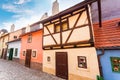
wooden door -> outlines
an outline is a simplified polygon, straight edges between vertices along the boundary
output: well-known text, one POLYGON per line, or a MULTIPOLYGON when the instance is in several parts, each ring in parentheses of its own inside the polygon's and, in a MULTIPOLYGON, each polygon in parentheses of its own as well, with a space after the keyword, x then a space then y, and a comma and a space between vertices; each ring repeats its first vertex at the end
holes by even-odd
POLYGON ((31 54, 32 50, 31 49, 27 49, 26 52, 25 65, 25 66, 30 68, 31 62, 31 54))
POLYGON ((8 60, 12 60, 13 58, 13 50, 15 49, 11 48, 10 51, 9 55, 8 60))
POLYGON ((3 58, 4 53, 4 49, 2 49, 2 53, 1 58, 3 58))
POLYGON ((4 59, 6 59, 7 55, 7 48, 5 48, 4 53, 4 59))
POLYGON ((56 76, 66 79, 68 79, 68 65, 67 52, 56 52, 56 76))

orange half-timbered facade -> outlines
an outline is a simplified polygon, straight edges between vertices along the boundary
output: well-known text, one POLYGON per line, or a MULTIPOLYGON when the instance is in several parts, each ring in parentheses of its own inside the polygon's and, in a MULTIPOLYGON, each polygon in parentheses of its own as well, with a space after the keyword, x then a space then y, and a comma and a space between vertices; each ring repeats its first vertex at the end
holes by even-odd
POLYGON ((100 74, 99 73, 97 57, 96 51, 94 45, 94 41, 92 31, 92 24, 91 19, 90 8, 88 4, 86 2, 88 1, 84 1, 84 2, 78 4, 68 9, 61 12, 42 21, 41 21, 43 24, 43 32, 44 30, 43 39, 43 71, 57 76, 65 79, 74 80, 96 80, 96 76, 100 74), (95 65, 94 67, 92 66, 95 65))

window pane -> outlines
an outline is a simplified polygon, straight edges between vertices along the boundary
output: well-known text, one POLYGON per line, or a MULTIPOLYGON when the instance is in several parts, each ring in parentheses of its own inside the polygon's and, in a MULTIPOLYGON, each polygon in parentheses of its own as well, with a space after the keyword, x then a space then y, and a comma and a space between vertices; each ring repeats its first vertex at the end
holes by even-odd
POLYGON ((78 67, 81 68, 87 68, 87 64, 86 57, 84 56, 78 56, 78 67))
POLYGON ((28 43, 31 43, 32 41, 32 35, 28 35, 28 43))
POLYGON ((18 48, 16 48, 15 51, 15 56, 17 56, 18 50, 18 48))
POLYGON ((32 54, 33 57, 36 57, 36 51, 33 51, 32 54))
POLYGON ((67 22, 64 22, 62 25, 62 29, 63 31, 68 29, 67 22))
POLYGON ((23 56, 27 55, 26 54, 26 51, 23 51, 23 56))
POLYGON ((55 32, 60 32, 60 25, 56 25, 55 28, 55 32))
POLYGON ((120 58, 118 57, 111 57, 111 61, 112 69, 113 72, 120 72, 120 58))

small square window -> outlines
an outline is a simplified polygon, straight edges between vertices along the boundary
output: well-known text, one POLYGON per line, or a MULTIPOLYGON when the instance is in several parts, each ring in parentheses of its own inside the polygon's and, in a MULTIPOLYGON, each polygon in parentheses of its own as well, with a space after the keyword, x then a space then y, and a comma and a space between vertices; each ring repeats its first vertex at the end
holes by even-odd
POLYGON ((111 59, 112 71, 115 72, 119 72, 120 74, 120 57, 112 57, 109 59, 111 59))
POLYGON ((36 51, 33 51, 32 53, 32 57, 36 57, 36 51))
POLYGON ((4 42, 5 39, 3 38, 2 42, 4 42))
POLYGON ((78 67, 81 68, 87 68, 87 64, 86 57, 84 56, 78 56, 78 67))
POLYGON ((17 39, 17 36, 14 36, 14 39, 17 39))
POLYGON ((56 24, 55 27, 55 33, 60 32, 60 24, 56 24))
POLYGON ((23 51, 23 56, 27 55, 26 54, 26 51, 23 51))
POLYGON ((28 35, 28 43, 31 43, 32 41, 32 35, 28 35))
POLYGON ((17 56, 18 52, 18 48, 15 48, 15 56, 17 56))
POLYGON ((51 59, 49 55, 47 58, 48 63, 49 62, 50 62, 51 59))
POLYGON ((62 25, 62 31, 68 30, 68 26, 67 22, 63 22, 62 25))

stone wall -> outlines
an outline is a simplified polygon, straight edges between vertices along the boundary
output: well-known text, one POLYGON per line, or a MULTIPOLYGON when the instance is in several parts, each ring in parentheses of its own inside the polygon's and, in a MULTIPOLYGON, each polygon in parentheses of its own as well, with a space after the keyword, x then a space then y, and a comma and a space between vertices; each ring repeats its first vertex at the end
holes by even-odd
MULTIPOLYGON (((31 67, 31 69, 40 70, 42 71, 42 63, 32 62, 31 63, 30 69, 31 67)), ((20 59, 19 63, 25 66, 25 60, 20 59)))

